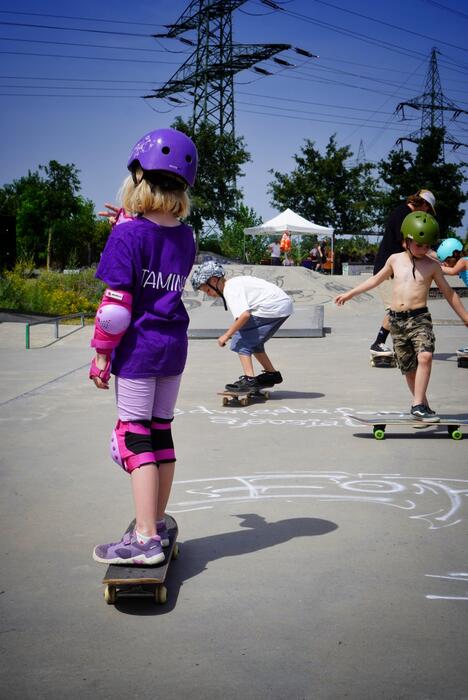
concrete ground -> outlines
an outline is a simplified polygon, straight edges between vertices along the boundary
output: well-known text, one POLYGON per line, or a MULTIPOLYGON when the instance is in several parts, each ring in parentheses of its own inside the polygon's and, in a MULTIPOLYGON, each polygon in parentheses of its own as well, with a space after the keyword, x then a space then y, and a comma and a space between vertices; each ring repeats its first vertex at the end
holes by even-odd
MULTIPOLYGON (((388 428, 386 440, 378 443, 367 428, 350 421, 345 414, 409 409, 409 396, 399 370, 370 368, 367 349, 381 322, 381 307, 373 296, 365 302, 351 302, 340 310, 325 299, 325 338, 274 338, 267 347, 285 379, 266 403, 224 409, 216 392, 241 373, 236 356, 212 340, 192 340, 174 427, 178 461, 170 508, 180 526, 181 557, 169 568, 169 603, 160 607, 147 600, 119 601, 114 608, 103 601, 101 580, 106 568, 90 559, 93 545, 118 538, 133 515, 128 477, 108 458, 108 439, 115 420, 113 391, 97 391, 88 379, 90 326, 53 343, 51 327, 37 325, 31 331, 33 349, 25 351, 23 323, 0 323, 0 429, 1 433, 0 510, 2 574, 0 588, 0 697, 17 700, 164 698, 206 700, 333 700, 342 699, 460 700, 468 698, 466 650, 468 612, 467 513, 468 502, 467 441, 453 442, 444 429, 388 428)), ((444 300, 431 302, 437 340, 429 400, 439 412, 467 416, 468 370, 456 367, 455 349, 468 343, 467 333, 444 300)))

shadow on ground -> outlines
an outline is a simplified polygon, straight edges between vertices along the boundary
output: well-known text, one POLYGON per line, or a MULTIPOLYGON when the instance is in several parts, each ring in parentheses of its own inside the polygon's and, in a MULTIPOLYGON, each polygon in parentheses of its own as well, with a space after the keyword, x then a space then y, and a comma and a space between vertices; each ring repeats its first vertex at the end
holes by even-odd
POLYGON ((175 607, 180 590, 184 582, 200 574, 208 567, 209 563, 223 558, 244 555, 282 544, 299 537, 310 537, 328 534, 338 528, 337 524, 327 520, 315 518, 292 518, 270 523, 256 513, 233 515, 240 519, 240 529, 234 531, 186 541, 180 544, 180 557, 171 564, 166 581, 168 590, 168 602, 162 606, 155 605, 151 599, 119 598, 114 606, 122 613, 140 616, 160 615, 169 613, 175 607))

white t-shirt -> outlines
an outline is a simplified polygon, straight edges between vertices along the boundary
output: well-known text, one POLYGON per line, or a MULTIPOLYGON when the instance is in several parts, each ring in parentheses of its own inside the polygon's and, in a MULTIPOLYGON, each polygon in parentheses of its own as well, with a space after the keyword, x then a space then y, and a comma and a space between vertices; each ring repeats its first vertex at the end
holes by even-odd
POLYGON ((281 254, 280 244, 276 243, 271 243, 269 246, 271 253, 271 257, 280 258, 281 254))
POLYGON ((293 311, 293 304, 290 297, 276 285, 263 279, 246 275, 232 277, 226 281, 223 293, 227 304, 234 317, 238 318, 244 311, 248 310, 254 316, 268 318, 279 318, 289 316, 293 311))

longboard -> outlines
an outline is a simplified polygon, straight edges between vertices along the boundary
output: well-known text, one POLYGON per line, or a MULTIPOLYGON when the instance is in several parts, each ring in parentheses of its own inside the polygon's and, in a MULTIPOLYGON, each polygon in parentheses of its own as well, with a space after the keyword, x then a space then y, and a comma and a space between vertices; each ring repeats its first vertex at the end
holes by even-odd
MULTIPOLYGON (((133 597, 152 597, 155 603, 164 604, 167 600, 167 589, 164 584, 171 561, 179 556, 179 548, 177 543, 178 527, 175 519, 166 514, 166 524, 169 535, 169 545, 163 549, 165 556, 165 561, 155 566, 129 566, 113 564, 108 567, 102 582, 105 586, 104 593, 104 598, 109 605, 115 604, 118 598, 122 596, 133 597)), ((131 521, 126 532, 133 530, 135 526, 135 521, 131 521)))
POLYGON ((247 406, 253 400, 268 400, 270 397, 270 391, 257 389, 250 391, 246 390, 242 391, 230 391, 226 390, 218 393, 218 395, 222 396, 222 405, 226 406, 233 402, 237 402, 243 406, 247 406))
POLYGON ((457 350, 457 366, 459 367, 468 368, 468 347, 464 347, 457 350))
POLYGON ((441 425, 447 427, 447 431, 451 438, 455 440, 459 440, 463 439, 463 433, 460 429, 461 426, 468 425, 468 419, 457 416, 440 416, 440 421, 436 422, 428 422, 420 421, 410 414, 383 413, 381 414, 374 414, 368 418, 364 418, 349 414, 346 416, 366 425, 372 426, 373 435, 376 440, 383 440, 385 437, 385 430, 387 425, 401 425, 411 427, 416 429, 435 428, 441 425))
POLYGON ((381 353, 371 352, 370 357, 370 363, 372 367, 389 368, 393 368, 397 366, 395 356, 393 352, 389 353, 381 353))

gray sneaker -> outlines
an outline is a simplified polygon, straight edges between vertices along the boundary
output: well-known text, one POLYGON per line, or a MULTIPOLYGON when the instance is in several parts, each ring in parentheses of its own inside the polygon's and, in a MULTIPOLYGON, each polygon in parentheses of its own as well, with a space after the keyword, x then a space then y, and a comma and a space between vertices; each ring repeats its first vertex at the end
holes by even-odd
POLYGON ((156 536, 149 539, 147 543, 141 543, 137 539, 134 531, 125 533, 119 542, 99 545, 95 547, 93 554, 93 559, 98 562, 108 564, 143 565, 153 566, 163 562, 165 558, 164 552, 162 550, 160 537, 156 536))
POLYGON ((156 523, 157 530, 157 534, 160 538, 162 547, 168 547, 170 543, 169 535, 165 521, 163 520, 156 523))
POLYGON ((440 421, 440 417, 433 411, 423 404, 419 404, 411 407, 411 415, 417 419, 423 422, 431 422, 435 423, 440 421))

